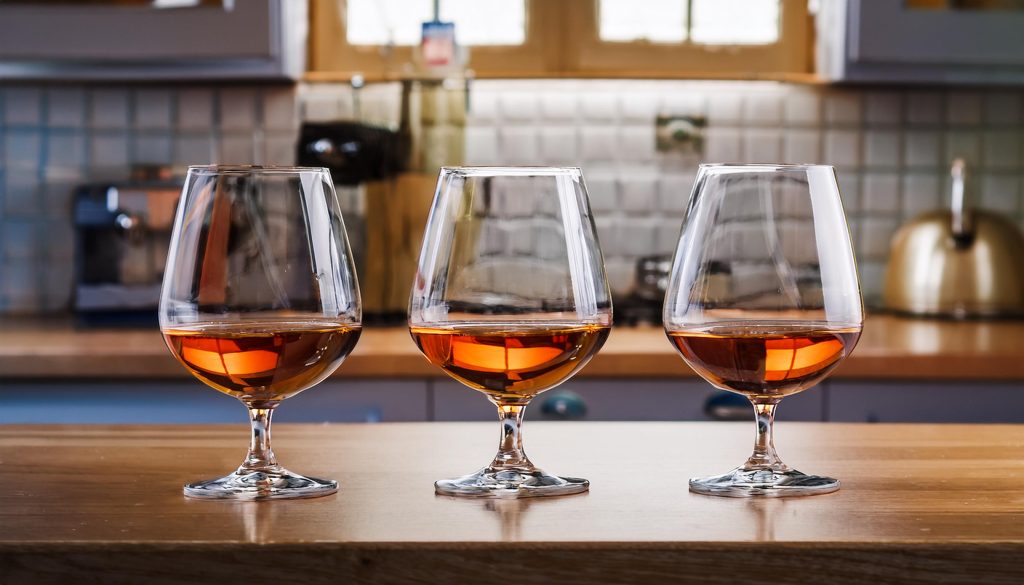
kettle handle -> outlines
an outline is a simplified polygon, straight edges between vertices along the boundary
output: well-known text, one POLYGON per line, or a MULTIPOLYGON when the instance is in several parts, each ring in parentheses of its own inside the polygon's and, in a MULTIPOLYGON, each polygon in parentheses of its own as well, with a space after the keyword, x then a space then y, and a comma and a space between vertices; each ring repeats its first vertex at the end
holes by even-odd
POLYGON ((954 238, 959 239, 966 239, 973 236, 974 227, 973 223, 973 208, 967 198, 966 181, 966 163, 961 157, 953 160, 951 169, 952 187, 951 211, 952 221, 951 227, 954 238))

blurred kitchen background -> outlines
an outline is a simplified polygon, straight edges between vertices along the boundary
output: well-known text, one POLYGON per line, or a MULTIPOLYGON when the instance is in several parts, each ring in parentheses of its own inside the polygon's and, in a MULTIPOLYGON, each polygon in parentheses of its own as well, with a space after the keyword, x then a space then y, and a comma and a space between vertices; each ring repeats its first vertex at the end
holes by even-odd
MULTIPOLYGON (((890 239, 900 226, 923 212, 949 207, 951 161, 964 159, 973 203, 1024 226, 1024 0, 186 0, 0 1, 0 315, 77 316, 76 324, 106 325, 146 318, 162 267, 170 209, 185 165, 206 163, 321 164, 332 167, 360 261, 368 308, 384 323, 404 311, 410 246, 382 216, 422 212, 440 164, 582 166, 616 300, 617 323, 641 319, 662 257, 672 252, 699 162, 825 163, 835 165, 856 248, 866 303, 880 309, 890 239)), ((530 220, 511 212, 505 228, 486 235, 495 250, 512 252, 543 244, 530 220)))

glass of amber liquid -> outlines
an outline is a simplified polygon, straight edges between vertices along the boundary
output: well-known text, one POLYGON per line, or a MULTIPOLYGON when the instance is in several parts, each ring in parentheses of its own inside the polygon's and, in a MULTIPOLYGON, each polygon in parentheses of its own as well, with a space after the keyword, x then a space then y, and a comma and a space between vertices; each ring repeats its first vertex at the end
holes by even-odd
POLYGON ((590 483, 585 479, 553 476, 535 467, 523 451, 521 429, 524 410, 533 397, 562 383, 581 369, 599 350, 608 334, 612 318, 611 300, 583 179, 579 168, 515 167, 442 168, 424 237, 410 303, 409 322, 411 335, 424 356, 454 379, 483 394, 496 405, 501 427, 498 453, 488 465, 473 474, 435 482, 436 493, 456 496, 512 498, 571 494, 586 491, 590 483))
POLYGON ((854 349, 862 328, 863 308, 853 250, 833 167, 819 165, 701 165, 684 220, 662 314, 667 335, 686 363, 715 387, 744 395, 753 403, 757 429, 753 453, 742 466, 722 475, 690 479, 689 485, 692 492, 723 496, 792 496, 828 493, 840 488, 837 479, 801 473, 782 462, 773 445, 773 422, 777 404, 786 396, 805 390, 823 380, 854 349))
POLYGON ((225 477, 188 484, 184 488, 185 495, 192 498, 254 500, 316 497, 336 492, 336 481, 301 476, 280 466, 271 447, 271 416, 282 401, 319 383, 334 372, 356 345, 361 329, 361 306, 355 271, 339 206, 329 172, 320 168, 230 166, 192 166, 189 170, 177 211, 164 277, 159 312, 161 331, 172 354, 196 378, 216 390, 239 399, 249 411, 252 433, 249 452, 239 468, 225 477))

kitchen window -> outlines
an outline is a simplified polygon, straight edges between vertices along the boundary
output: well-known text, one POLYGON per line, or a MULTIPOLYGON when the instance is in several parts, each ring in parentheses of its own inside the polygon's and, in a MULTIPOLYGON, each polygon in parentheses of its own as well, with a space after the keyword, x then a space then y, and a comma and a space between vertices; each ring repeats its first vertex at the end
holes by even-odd
MULTIPOLYGON (((439 0, 440 19, 455 23, 458 42, 470 49, 469 65, 478 77, 696 77, 792 79, 810 75, 811 67, 811 24, 806 0, 439 0)), ((396 76, 409 71, 420 36, 420 25, 433 16, 433 0, 312 0, 311 79, 339 79, 358 72, 371 79, 396 76)))

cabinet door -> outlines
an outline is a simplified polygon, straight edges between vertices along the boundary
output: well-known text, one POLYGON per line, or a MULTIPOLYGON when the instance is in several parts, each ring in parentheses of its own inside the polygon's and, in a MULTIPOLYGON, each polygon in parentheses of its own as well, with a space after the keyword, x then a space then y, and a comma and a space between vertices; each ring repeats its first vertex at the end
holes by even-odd
MULTIPOLYGON (((572 380, 557 388, 541 394, 532 401, 527 411, 527 419, 614 421, 712 420, 704 411, 708 399, 720 393, 704 381, 693 379, 601 379, 572 380), (572 416, 580 411, 574 404, 559 410, 553 402, 560 400, 580 400, 583 406, 583 415, 572 416), (565 417, 555 414, 560 410, 570 415, 565 417)), ((496 418, 495 407, 481 394, 451 380, 440 380, 432 383, 434 421, 492 420, 496 418)), ((820 388, 786 398, 779 409, 779 419, 821 421, 823 412, 823 393, 820 388)), ((752 420, 752 410, 741 404, 736 416, 741 420, 752 420)))
POLYGON ((905 382, 881 382, 875 383, 834 381, 829 383, 828 421, 858 422, 1024 423, 1024 386, 1016 383, 964 382, 941 383, 905 382))
POLYGON ((995 83, 1024 82, 1024 43, 1020 34, 1024 29, 1024 9, 1004 6, 997 8, 955 9, 940 7, 917 7, 909 0, 838 0, 822 3, 819 15, 819 61, 825 76, 835 80, 995 83))
MULTIPOLYGON (((181 381, 96 381, 73 383, 39 382, 5 382, 0 389, 0 423, 105 424, 129 423, 142 424, 174 423, 188 424, 245 422, 247 418, 244 407, 235 399, 215 391, 197 382, 181 381)), ((288 399, 274 416, 276 422, 348 422, 425 421, 428 415, 426 381, 363 380, 330 380, 288 399)))
POLYGON ((307 4, 305 0, 253 0, 180 8, 161 8, 153 4, 120 5, 116 3, 50 3, 43 5, 24 0, 0 4, 0 78, 35 79, 84 79, 297 78, 304 70, 307 29, 307 4))

